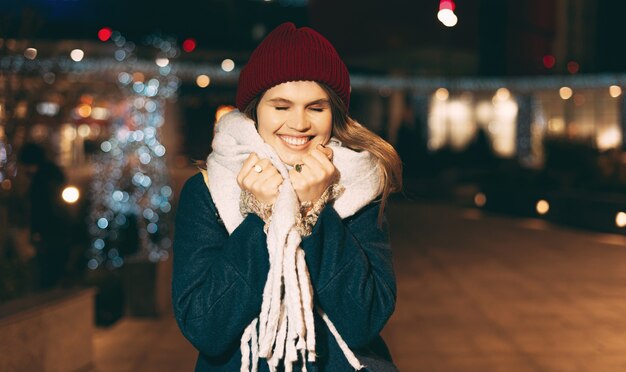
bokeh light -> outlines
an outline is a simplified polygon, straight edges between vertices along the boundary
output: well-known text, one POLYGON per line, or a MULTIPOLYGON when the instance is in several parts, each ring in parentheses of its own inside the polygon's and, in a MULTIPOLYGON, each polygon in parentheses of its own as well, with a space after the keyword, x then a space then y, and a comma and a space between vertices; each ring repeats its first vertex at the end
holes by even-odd
POLYGON ((536 205, 536 210, 538 214, 543 215, 544 215, 548 213, 550 209, 550 205, 548 202, 548 201, 541 199, 543 200, 539 200, 536 205))
POLYGON ((554 67, 556 63, 556 58, 552 55, 545 55, 542 60, 543 61, 543 65, 548 69, 550 69, 554 67))
POLYGON ((487 199, 485 194, 481 192, 480 192, 476 194, 474 198, 474 202, 477 207, 483 207, 486 205, 487 199))
POLYGON ((80 62, 84 57, 84 51, 80 49, 75 49, 70 52, 70 56, 72 60, 76 62, 80 62))
POLYGON ((73 186, 68 186, 63 190, 62 195, 63 200, 67 203, 72 204, 79 200, 80 194, 79 189, 73 186))
POLYGON ((559 90, 559 94, 562 99, 565 100, 566 100, 572 97, 573 93, 573 90, 569 87, 568 87, 564 86, 566 87, 561 87, 559 90))
POLYGON ((36 58, 37 54, 37 49, 33 48, 27 48, 24 52, 25 59, 26 58, 30 60, 34 60, 36 58))
POLYGON ((204 88, 208 87, 210 83, 210 79, 209 76, 205 75, 198 75, 196 79, 196 83, 200 88, 204 88))
POLYGON ((182 47, 185 52, 192 52, 196 47, 196 40, 192 38, 187 38, 189 39, 184 40, 182 44, 182 47))
POLYGON ((229 72, 233 70, 235 66, 235 64, 233 60, 231 59, 226 59, 222 61, 221 67, 225 72, 229 72))
POLYGON ((622 90, 620 86, 615 85, 611 85, 609 88, 609 93, 611 97, 615 98, 619 97, 622 93, 622 90))
POLYGON ((449 95, 449 91, 445 88, 438 88, 435 93, 435 97, 437 100, 444 101, 448 99, 449 95))
POLYGON ((107 41, 111 38, 112 34, 113 33, 111 29, 107 27, 103 27, 105 28, 101 28, 98 32, 98 38, 103 42, 107 41))

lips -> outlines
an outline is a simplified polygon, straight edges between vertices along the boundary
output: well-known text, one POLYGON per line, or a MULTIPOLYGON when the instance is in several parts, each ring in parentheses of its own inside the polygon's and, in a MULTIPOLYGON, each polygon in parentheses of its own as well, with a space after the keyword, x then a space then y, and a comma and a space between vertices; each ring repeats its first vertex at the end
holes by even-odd
POLYGON ((296 147, 300 147, 305 145, 313 138, 309 136, 293 136, 279 135, 278 137, 286 144, 290 146, 296 147))

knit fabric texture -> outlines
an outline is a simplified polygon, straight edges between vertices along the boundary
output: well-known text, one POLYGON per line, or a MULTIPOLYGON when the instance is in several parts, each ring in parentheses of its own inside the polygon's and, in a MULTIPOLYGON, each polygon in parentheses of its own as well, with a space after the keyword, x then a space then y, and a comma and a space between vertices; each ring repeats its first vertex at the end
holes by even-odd
POLYGON ((307 27, 297 28, 293 23, 289 22, 279 26, 270 33, 266 37, 253 52, 247 64, 240 73, 236 99, 236 106, 242 112, 254 97, 264 91, 282 83, 293 81, 313 81, 325 83, 339 96, 348 109, 350 101, 350 80, 347 68, 330 42, 315 30, 307 27))

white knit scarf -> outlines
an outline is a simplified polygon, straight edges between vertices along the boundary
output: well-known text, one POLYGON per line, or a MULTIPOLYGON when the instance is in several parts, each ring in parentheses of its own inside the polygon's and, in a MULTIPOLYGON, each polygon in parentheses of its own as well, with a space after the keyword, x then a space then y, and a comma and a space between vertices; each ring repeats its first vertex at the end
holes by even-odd
MULTIPOLYGON (((266 358, 271 371, 275 371, 281 360, 286 372, 290 372, 300 355, 304 371, 306 371, 306 361, 315 361, 315 334, 313 312, 313 292, 303 250, 300 246, 301 238, 295 227, 295 217, 299 207, 298 198, 289 180, 288 171, 271 146, 265 143, 256 130, 255 123, 236 110, 222 117, 216 125, 216 131, 212 146, 213 150, 207 159, 208 189, 227 230, 230 235, 243 220, 239 207, 241 190, 236 179, 244 161, 253 151, 261 158, 268 158, 284 179, 274 205, 267 235, 267 248, 269 253, 270 267, 263 293, 261 312, 245 330, 241 340, 242 363, 241 371, 257 371, 258 357, 266 358)), ((344 147, 334 138, 328 145, 334 151, 333 162, 340 175, 339 183, 346 189, 334 202, 334 208, 342 218, 349 217, 371 202, 380 192, 380 171, 377 161, 368 151, 357 152, 344 147)), ((317 310, 333 334, 351 366, 357 370, 363 367, 343 340, 326 314, 318 306, 317 310)))

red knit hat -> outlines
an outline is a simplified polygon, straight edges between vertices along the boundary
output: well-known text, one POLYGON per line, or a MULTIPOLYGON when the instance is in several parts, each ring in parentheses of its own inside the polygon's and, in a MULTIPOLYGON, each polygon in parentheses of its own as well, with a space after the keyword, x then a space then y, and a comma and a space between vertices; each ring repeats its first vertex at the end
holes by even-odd
POLYGON ((320 34, 311 28, 305 27, 297 29, 293 23, 289 22, 279 26, 266 36, 253 52, 247 64, 240 73, 236 98, 236 106, 242 112, 252 99, 260 93, 282 83, 292 81, 313 81, 322 82, 329 86, 341 99, 348 108, 350 100, 350 80, 347 68, 330 42, 320 34))

